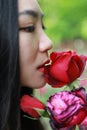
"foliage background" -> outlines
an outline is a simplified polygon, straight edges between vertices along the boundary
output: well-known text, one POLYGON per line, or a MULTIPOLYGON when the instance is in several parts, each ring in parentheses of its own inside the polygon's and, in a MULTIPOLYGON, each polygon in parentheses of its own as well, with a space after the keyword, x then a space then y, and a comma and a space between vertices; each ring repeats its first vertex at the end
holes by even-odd
MULTIPOLYGON (((87 54, 87 0, 39 0, 40 5, 43 11, 45 16, 44 19, 44 23, 46 27, 46 30, 45 30, 47 34, 51 39, 53 42, 53 50, 61 51, 65 50, 70 49, 76 50, 79 54, 87 54)), ((45 104, 46 102, 46 101, 51 94, 63 90, 61 89, 57 89, 51 88, 51 87, 47 85, 45 88, 35 91, 35 95, 37 96, 38 94, 38 98, 44 102, 45 104)), ((48 119, 41 119, 43 124, 44 124, 46 130, 51 130, 48 119)), ((75 129, 78 130, 78 128, 75 129)), ((87 86, 87 81, 86 84, 87 86)), ((65 89, 67 88, 62 88, 65 89)), ((86 73, 87 75, 87 72, 86 73)))
MULTIPOLYGON (((47 29, 46 28, 46 32, 48 35, 52 40, 55 48, 59 45, 63 43, 68 43, 68 44, 73 42, 73 41, 77 42, 76 41, 80 43, 77 43, 82 45, 80 46, 83 46, 81 42, 85 42, 83 43, 85 44, 87 40, 87 0, 52 0, 54 1, 48 0, 39 0, 39 2, 44 13, 45 14, 44 21, 45 24, 47 29)), ((75 47, 77 48, 79 45, 75 47)))

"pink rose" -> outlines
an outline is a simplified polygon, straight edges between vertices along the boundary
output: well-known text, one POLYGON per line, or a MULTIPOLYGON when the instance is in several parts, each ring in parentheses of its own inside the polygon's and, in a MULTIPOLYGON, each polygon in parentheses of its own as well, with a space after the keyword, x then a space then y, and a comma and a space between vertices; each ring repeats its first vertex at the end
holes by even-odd
POLYGON ((87 130, 87 115, 86 118, 82 121, 84 122, 80 122, 82 123, 79 125, 79 130, 87 130))
POLYGON ((20 102, 20 106, 23 112, 24 112, 30 116, 34 118, 39 118, 41 116, 39 112, 39 111, 42 112, 40 111, 44 112, 45 108, 44 104, 36 98, 33 97, 28 95, 24 95, 24 97, 23 95, 20 102))
POLYGON ((83 125, 87 127, 87 115, 86 117, 83 121, 82 123, 81 121, 81 125, 83 125))
POLYGON ((50 58, 52 61, 52 65, 45 66, 45 70, 44 71, 46 78, 47 83, 53 86, 54 87, 61 87, 65 85, 70 83, 79 77, 80 77, 80 76, 82 73, 85 67, 86 63, 86 57, 81 55, 82 56, 78 56, 76 52, 72 51, 69 51, 65 52, 52 52, 50 56, 50 58))
POLYGON ((51 124, 52 128, 56 128, 56 130, 60 128, 65 127, 73 126, 77 124, 79 124, 83 121, 87 114, 87 96, 85 92, 85 89, 84 88, 80 88, 78 89, 77 89, 73 91, 69 92, 70 91, 63 91, 55 94, 51 96, 47 102, 47 109, 50 114, 51 118, 51 124))

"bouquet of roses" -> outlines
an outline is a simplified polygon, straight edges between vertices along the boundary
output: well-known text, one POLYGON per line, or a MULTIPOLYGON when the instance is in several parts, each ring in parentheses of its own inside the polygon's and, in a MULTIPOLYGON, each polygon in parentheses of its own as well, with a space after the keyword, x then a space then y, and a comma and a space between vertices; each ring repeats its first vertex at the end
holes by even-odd
POLYGON ((74 82, 81 76, 85 68, 86 64, 87 56, 81 55, 79 56, 76 52, 72 51, 67 51, 65 52, 52 52, 50 55, 50 57, 51 63, 45 66, 44 67, 44 75, 45 73, 47 83, 53 87, 54 88, 58 88, 62 87, 66 85, 70 88, 70 91, 64 90, 51 95, 47 101, 46 105, 45 105, 40 101, 34 97, 28 95, 24 95, 21 99, 20 105, 22 110, 29 115, 29 118, 33 118, 34 119, 39 118, 42 116, 48 116, 50 120, 50 124, 53 130, 75 130, 76 125, 79 125, 79 127, 81 130, 85 130, 87 127, 87 118, 87 95, 85 89, 81 86, 78 85, 78 86, 76 89, 73 83, 74 82))

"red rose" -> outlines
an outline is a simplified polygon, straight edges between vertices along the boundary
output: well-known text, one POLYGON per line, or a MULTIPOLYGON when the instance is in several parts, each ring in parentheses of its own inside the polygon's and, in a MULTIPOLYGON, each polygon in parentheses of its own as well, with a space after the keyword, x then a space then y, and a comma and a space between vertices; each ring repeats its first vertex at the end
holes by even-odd
POLYGON ((52 64, 47 66, 45 66, 45 71, 44 71, 46 78, 47 83, 53 86, 54 87, 61 87, 69 83, 70 83, 79 77, 80 77, 80 76, 82 73, 85 67, 86 63, 86 57, 81 55, 82 56, 79 56, 75 53, 77 52, 70 51, 66 51, 68 52, 52 52, 50 56, 51 61, 52 59, 52 64))
POLYGON ((87 115, 87 96, 85 92, 85 89, 84 88, 80 88, 70 92, 68 91, 63 91, 55 94, 51 96, 47 102, 47 109, 50 114, 51 118, 50 123, 53 129, 57 128, 56 129, 56 130, 63 127, 68 127, 76 125, 81 123, 87 115))
POLYGON ((45 108, 44 104, 36 98, 33 97, 28 95, 24 95, 21 99, 20 104, 20 106, 23 112, 24 112, 30 116, 34 118, 39 118, 41 116, 40 113, 40 112, 44 112, 45 108))

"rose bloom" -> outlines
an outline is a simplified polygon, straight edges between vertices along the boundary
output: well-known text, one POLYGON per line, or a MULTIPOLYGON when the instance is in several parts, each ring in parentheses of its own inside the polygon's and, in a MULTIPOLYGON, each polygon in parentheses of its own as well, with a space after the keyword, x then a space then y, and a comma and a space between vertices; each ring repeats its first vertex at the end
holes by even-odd
POLYGON ((52 64, 50 65, 45 66, 45 70, 44 71, 46 78, 47 83, 51 85, 53 87, 61 87, 65 85, 70 83, 79 77, 80 77, 80 76, 82 73, 85 67, 86 63, 86 57, 81 55, 82 56, 78 56, 76 52, 72 51, 67 51, 65 52, 52 52, 50 55, 50 59, 52 60, 52 64))
POLYGON ((79 125, 79 130, 87 130, 87 115, 86 118, 82 121, 84 122, 80 122, 82 123, 79 125))
POLYGON ((87 128, 87 115, 86 117, 81 124, 82 125, 86 126, 87 128))
POLYGON ((59 128, 73 126, 77 124, 79 124, 83 121, 87 114, 87 102, 86 98, 87 96, 85 92, 85 89, 84 88, 80 88, 78 89, 77 89, 73 91, 69 92, 70 91, 64 91, 54 94, 48 99, 47 104, 47 109, 49 113, 51 118, 50 123, 53 129, 57 130, 57 129, 59 130, 59 128))
POLYGON ((20 103, 20 107, 23 112, 33 118, 39 118, 41 116, 39 112, 39 111, 43 113, 45 109, 45 105, 40 101, 36 98, 32 96, 27 95, 23 95, 25 96, 22 96, 20 103))

